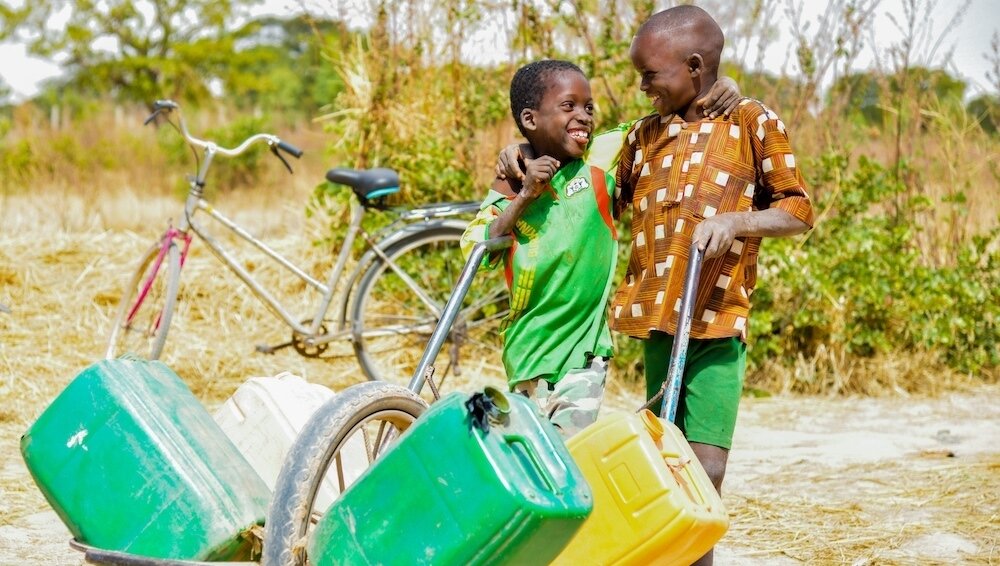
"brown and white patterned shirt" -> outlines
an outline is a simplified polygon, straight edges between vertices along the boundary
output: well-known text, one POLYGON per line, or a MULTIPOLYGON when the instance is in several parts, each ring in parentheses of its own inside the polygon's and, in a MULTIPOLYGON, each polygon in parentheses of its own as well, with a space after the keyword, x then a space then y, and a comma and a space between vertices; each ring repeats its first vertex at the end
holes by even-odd
MULTIPOLYGON (((729 117, 687 123, 677 116, 661 117, 654 114, 636 122, 626 136, 617 170, 617 184, 621 192, 616 201, 616 216, 632 204, 632 246, 626 275, 611 304, 611 328, 634 337, 647 338, 653 329, 674 334, 693 231, 698 222, 716 214, 778 207, 811 226, 813 222, 813 209, 781 119, 758 100, 744 99, 729 117)), ((749 297, 755 285, 760 237, 737 238, 727 254, 704 262, 691 327, 691 338, 746 337, 749 297)))

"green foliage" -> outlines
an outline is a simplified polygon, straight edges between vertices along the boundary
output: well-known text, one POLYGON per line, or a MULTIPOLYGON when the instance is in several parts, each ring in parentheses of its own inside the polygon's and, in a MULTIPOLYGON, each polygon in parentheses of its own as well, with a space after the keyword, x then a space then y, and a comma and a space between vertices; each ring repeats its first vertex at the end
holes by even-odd
POLYGON ((82 116, 74 119, 78 129, 34 130, 26 134, 24 122, 30 122, 41 114, 33 105, 18 107, 11 133, 0 140, 0 189, 6 192, 34 191, 40 186, 52 183, 70 183, 74 186, 83 186, 106 170, 119 170, 125 164, 136 166, 145 161, 142 149, 144 142, 128 132, 107 126, 107 116, 82 116))
POLYGON ((1000 129, 1000 95, 980 95, 970 101, 966 108, 968 112, 980 125, 984 131, 992 135, 996 135, 1000 129))
POLYGON ((232 56, 219 71, 225 91, 239 106, 246 108, 266 108, 269 112, 303 118, 314 116, 318 108, 334 99, 344 88, 342 79, 323 56, 323 50, 332 49, 350 35, 342 23, 325 20, 309 20, 303 17, 285 19, 270 17, 247 23, 237 34, 239 38, 232 56))
POLYGON ((344 88, 323 118, 333 139, 334 162, 351 167, 387 166, 399 171, 404 188, 399 198, 409 204, 458 199, 479 198, 485 190, 474 182, 479 173, 474 154, 479 133, 509 118, 506 88, 494 88, 506 83, 506 72, 462 66, 435 67, 425 64, 417 52, 400 52, 394 56, 401 64, 388 67, 377 62, 384 58, 377 33, 347 49, 328 50, 326 55, 343 78, 344 88))
POLYGON ((828 99, 841 98, 846 99, 845 110, 850 117, 860 124, 882 126, 892 113, 887 109, 897 107, 900 97, 915 97, 925 99, 932 99, 943 105, 961 108, 966 86, 964 82, 953 77, 944 70, 915 67, 894 75, 883 77, 872 71, 859 72, 845 76, 837 80, 829 91, 828 99))
POLYGON ((36 176, 39 163, 34 149, 29 139, 22 139, 17 141, 0 143, 0 187, 5 191, 12 191, 28 184, 36 176))
POLYGON ((751 364, 758 368, 766 359, 775 358, 790 366, 801 353, 809 355, 821 346, 842 350, 854 357, 870 357, 895 351, 940 353, 941 360, 956 371, 976 373, 999 365, 998 326, 1000 319, 1000 252, 987 245, 1000 234, 1000 229, 967 243, 948 266, 933 266, 914 243, 914 236, 922 229, 911 212, 930 205, 926 199, 910 195, 893 174, 877 163, 862 157, 850 175, 846 157, 831 153, 806 166, 816 174, 816 186, 825 186, 826 199, 815 204, 825 214, 804 242, 788 239, 766 239, 761 255, 762 286, 752 297, 754 311, 751 320, 751 364), (901 212, 885 204, 898 200, 903 203, 901 212))

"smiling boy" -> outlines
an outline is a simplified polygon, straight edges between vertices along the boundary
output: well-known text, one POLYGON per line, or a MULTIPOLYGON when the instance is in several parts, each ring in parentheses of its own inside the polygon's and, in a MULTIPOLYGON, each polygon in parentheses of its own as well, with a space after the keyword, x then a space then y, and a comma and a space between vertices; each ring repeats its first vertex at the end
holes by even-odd
MULTIPOLYGON (((695 242, 705 257, 697 293, 676 421, 717 489, 721 492, 745 374, 749 297, 757 282, 757 258, 762 237, 789 236, 807 231, 813 222, 812 206, 783 122, 763 103, 745 97, 728 118, 706 118, 695 102, 715 85, 725 37, 715 20, 699 7, 683 5, 654 14, 639 29, 631 45, 630 57, 641 78, 640 86, 657 112, 637 122, 627 135, 616 173, 621 192, 615 212, 632 206, 632 244, 627 273, 612 302, 611 327, 617 331, 644 340, 647 399, 657 394, 666 376, 690 246, 695 242)), ((696 564, 712 564, 711 552, 696 564)))
MULTIPOLYGON (((605 314, 615 268, 618 246, 610 209, 614 186, 612 176, 581 161, 594 127, 594 106, 589 82, 579 67, 566 61, 544 60, 527 64, 515 73, 510 88, 511 110, 517 126, 531 146, 536 159, 525 159, 524 180, 496 178, 477 218, 469 225, 462 243, 468 253, 477 241, 512 233, 515 243, 503 258, 511 299, 510 312, 503 324, 504 347, 502 356, 510 389, 535 400, 543 414, 567 437, 592 423, 598 417, 612 344, 605 314)), ((496 266, 498 257, 486 261, 496 266)))

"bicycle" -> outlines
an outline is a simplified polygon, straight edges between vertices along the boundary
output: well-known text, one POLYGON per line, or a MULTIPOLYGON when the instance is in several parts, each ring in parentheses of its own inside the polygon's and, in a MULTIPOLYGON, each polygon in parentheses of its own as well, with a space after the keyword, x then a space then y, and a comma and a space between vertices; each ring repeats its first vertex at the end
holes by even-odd
MULTIPOLYGON (((410 209, 388 206, 387 197, 400 191, 399 174, 388 168, 360 170, 336 168, 325 173, 327 182, 352 188, 351 217, 334 266, 325 281, 318 280, 212 206, 205 198, 206 176, 215 156, 236 157, 256 143, 266 143, 289 171, 293 170, 282 153, 299 157, 303 151, 271 134, 255 133, 234 148, 223 148, 213 141, 196 138, 189 133, 178 104, 169 100, 157 101, 144 125, 163 117, 203 159, 196 166, 178 225, 169 227, 144 255, 126 288, 108 340, 106 358, 132 352, 157 360, 163 351, 178 299, 181 272, 195 236, 201 239, 222 264, 235 274, 279 321, 291 329, 291 338, 282 344, 257 346, 257 352, 270 353, 289 346, 305 357, 323 357, 331 341, 350 340, 362 371, 371 380, 398 380, 410 375, 416 366, 414 346, 422 347, 438 320, 464 260, 458 243, 467 223, 457 217, 473 215, 479 206, 475 201, 432 204, 410 209), (195 216, 200 211, 320 293, 320 298, 311 315, 299 319, 235 259, 229 250, 211 235, 195 216), (393 222, 371 234, 362 225, 366 211, 383 210, 395 215, 393 222), (366 249, 347 278, 342 280, 357 236, 361 235, 366 249), (332 321, 326 317, 336 298, 336 305, 332 321), (338 282, 343 288, 337 297, 338 282)), ((449 333, 449 365, 441 377, 461 374, 461 358, 472 349, 485 347, 495 356, 498 325, 507 312, 507 293, 502 281, 482 278, 470 293, 449 333)))

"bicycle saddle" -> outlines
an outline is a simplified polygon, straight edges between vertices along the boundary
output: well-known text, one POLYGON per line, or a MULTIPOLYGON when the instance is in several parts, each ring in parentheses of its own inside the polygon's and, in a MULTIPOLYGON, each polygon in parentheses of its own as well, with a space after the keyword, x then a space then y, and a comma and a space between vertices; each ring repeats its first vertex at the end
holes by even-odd
POLYGON ((364 170, 357 170, 345 168, 333 168, 326 173, 326 179, 332 183, 350 186, 362 201, 390 195, 399 191, 399 177, 396 171, 386 168, 376 168, 364 170))

